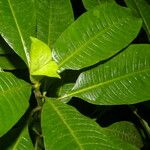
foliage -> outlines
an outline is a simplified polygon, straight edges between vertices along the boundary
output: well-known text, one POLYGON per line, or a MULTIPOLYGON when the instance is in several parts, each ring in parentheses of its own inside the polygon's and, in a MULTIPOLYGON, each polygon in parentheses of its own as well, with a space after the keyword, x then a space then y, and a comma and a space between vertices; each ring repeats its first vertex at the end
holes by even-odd
POLYGON ((148 143, 150 136, 149 120, 141 112, 141 107, 150 112, 150 105, 149 101, 150 97, 150 46, 149 42, 150 32, 150 23, 149 19, 150 5, 146 0, 133 1, 129 0, 125 0, 122 6, 114 0, 82 0, 85 10, 82 14, 77 16, 79 8, 76 8, 72 1, 68 0, 27 0, 23 1, 17 0, 1 0, 0 3, 0 102, 0 148, 4 150, 6 149, 21 150, 31 149, 42 150, 64 150, 77 149, 81 150, 100 149, 114 149, 137 150, 143 148, 149 147, 148 143), (115 116, 114 110, 120 109, 119 114, 124 106, 128 114, 124 114, 126 118, 115 116), (114 116, 113 119, 108 119, 110 114, 114 116))

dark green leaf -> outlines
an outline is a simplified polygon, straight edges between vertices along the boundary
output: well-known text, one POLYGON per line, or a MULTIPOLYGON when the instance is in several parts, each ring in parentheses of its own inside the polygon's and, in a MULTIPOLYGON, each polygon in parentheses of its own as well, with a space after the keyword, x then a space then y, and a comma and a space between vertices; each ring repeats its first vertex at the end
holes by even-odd
POLYGON ((143 147, 143 143, 142 138, 138 130, 133 123, 128 122, 124 121, 120 122, 118 122, 113 124, 110 126, 106 128, 105 128, 108 133, 113 136, 115 135, 116 136, 125 141, 138 147, 138 148, 142 148, 143 147))
POLYGON ((6 133, 21 117, 25 112, 27 109, 29 104, 29 100, 31 92, 31 86, 23 80, 19 79, 10 73, 2 72, 0 72, 0 137, 6 133))
POLYGON ((28 64, 29 60, 29 54, 30 40, 29 38, 35 30, 34 28, 35 26, 35 18, 34 1, 32 0, 21 0, 23 1, 17 0, 1 0, 0 3, 0 32, 2 36, 7 42, 12 49, 28 64))
POLYGON ((48 150, 68 150, 72 149, 81 150, 89 150, 93 149, 100 150, 118 150, 122 149, 127 150, 134 150, 139 149, 134 146, 126 142, 125 142, 116 136, 112 134, 111 135, 92 120, 84 116, 83 116, 72 107, 60 102, 56 100, 52 100, 46 99, 46 101, 43 107, 42 114, 42 131, 44 139, 45 147, 48 150))
POLYGON ((37 3, 37 38, 48 44, 51 48, 52 46, 56 40, 60 35, 73 21, 73 14, 70 2, 70 0, 38 0, 37 3))
POLYGON ((128 7, 129 7, 135 10, 139 16, 143 19, 144 24, 143 24, 149 38, 150 41, 150 5, 144 0, 125 0, 126 3, 128 7))
POLYGON ((85 72, 80 75, 76 83, 71 92, 60 98, 65 98, 71 96, 75 96, 83 99, 91 103, 96 104, 111 105, 116 104, 114 105, 121 104, 132 104, 145 101, 150 99, 150 91, 149 93, 150 85, 150 45, 146 44, 144 45, 140 44, 142 45, 133 45, 128 48, 124 51, 109 61, 101 65, 100 65, 93 69, 85 72))
POLYGON ((3 150, 34 150, 31 139, 30 140, 29 133, 27 127, 27 126, 20 132, 18 132, 18 128, 15 128, 12 130, 6 135, 0 139, 0 145, 3 150))
POLYGON ((130 43, 137 35, 141 26, 141 20, 133 16, 129 9, 119 6, 114 3, 106 3, 93 9, 84 14, 80 17, 67 29, 64 32, 56 42, 54 46, 54 58, 58 64, 61 71, 65 69, 72 69, 77 70, 94 64, 105 59, 110 57, 122 49, 130 43))

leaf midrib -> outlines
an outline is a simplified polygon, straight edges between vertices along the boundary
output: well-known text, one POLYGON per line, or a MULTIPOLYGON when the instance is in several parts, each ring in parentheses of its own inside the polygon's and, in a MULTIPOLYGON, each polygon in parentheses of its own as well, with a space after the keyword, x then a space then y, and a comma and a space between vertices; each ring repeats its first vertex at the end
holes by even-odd
POLYGON ((49 103, 55 111, 59 117, 62 121, 65 126, 66 126, 73 138, 74 138, 80 149, 80 150, 84 150, 84 149, 80 143, 78 139, 74 133, 74 132, 67 123, 61 113, 55 106, 55 105, 48 101, 49 103))
POLYGON ((59 68, 61 68, 64 64, 65 63, 69 60, 77 53, 83 48, 87 46, 87 45, 93 41, 99 36, 109 30, 110 28, 115 27, 117 27, 115 26, 122 23, 126 23, 129 19, 130 18, 123 18, 125 19, 120 19, 117 23, 113 23, 113 24, 107 27, 93 36, 93 37, 88 39, 87 42, 86 42, 78 47, 78 48, 74 50, 74 53, 73 51, 71 55, 70 55, 59 64, 59 68))
POLYGON ((96 84, 93 85, 89 87, 87 87, 83 89, 78 90, 71 93, 63 96, 57 99, 62 99, 72 96, 76 95, 80 93, 87 92, 87 91, 98 87, 101 86, 111 83, 115 81, 119 80, 132 76, 140 73, 144 73, 148 71, 150 71, 150 68, 147 68, 141 71, 138 71, 124 75, 125 76, 120 76, 116 78, 111 79, 113 80, 108 80, 108 81, 96 84))
POLYGON ((21 40, 22 45, 24 49, 27 62, 30 63, 28 62, 29 60, 28 56, 29 58, 28 53, 26 49, 26 45, 23 39, 23 36, 18 23, 17 20, 16 16, 11 3, 10 0, 7 0, 11 11, 12 15, 14 19, 14 21, 16 25, 19 35, 19 36, 21 40))

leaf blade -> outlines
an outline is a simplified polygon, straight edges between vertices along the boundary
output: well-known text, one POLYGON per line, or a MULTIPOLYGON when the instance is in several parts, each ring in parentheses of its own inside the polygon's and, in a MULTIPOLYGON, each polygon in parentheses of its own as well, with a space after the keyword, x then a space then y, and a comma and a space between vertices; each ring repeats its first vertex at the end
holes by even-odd
MULTIPOLYGON (((94 121, 89 119, 84 116, 83 116, 72 107, 58 101, 52 101, 47 99, 46 102, 43 107, 42 114, 42 125, 44 140, 45 145, 46 149, 56 149, 54 150, 60 149, 65 150, 65 149, 69 150, 71 148, 83 150, 92 148, 99 149, 114 149, 119 150, 125 143, 121 140, 114 136, 110 137, 108 133, 99 126, 94 121), (46 120, 48 120, 47 122, 46 124, 46 120), (52 134, 47 134, 50 133, 52 134)), ((136 147, 127 143, 126 144, 126 149, 137 149, 136 147)))
POLYGON ((59 38, 56 42, 54 46, 53 56, 55 60, 58 64, 61 71, 65 69, 69 69, 78 70, 85 67, 90 66, 98 62, 110 57, 119 51, 126 46, 136 37, 139 30, 141 26, 141 20, 133 16, 131 12, 127 9, 119 6, 114 3, 109 3, 99 6, 94 9, 89 11, 80 17, 66 30, 64 32, 59 38), (121 39, 118 41, 118 37, 121 39))
POLYGON ((27 65, 29 61, 29 48, 30 46, 29 35, 30 37, 33 32, 35 23, 34 1, 30 0, 22 1, 21 4, 19 0, 2 0, 0 3, 1 14, 0 21, 1 29, 0 27, 0 32, 2 36, 13 50, 24 60, 27 65))
POLYGON ((48 46, 52 48, 52 47, 56 40, 60 35, 73 21, 74 20, 72 8, 70 2, 70 0, 48 0, 42 1, 44 0, 38 0, 37 3, 37 16, 38 14, 37 23, 37 38, 48 44, 48 46))
POLYGON ((149 76, 150 66, 150 61, 149 56, 150 58, 149 46, 148 44, 144 45, 140 44, 142 45, 132 45, 119 55, 118 55, 111 60, 102 65, 100 65, 93 69, 81 74, 77 80, 77 81, 74 87, 70 93, 70 94, 64 96, 64 98, 69 96, 73 96, 81 98, 91 103, 98 104, 110 105, 127 104, 132 104, 144 101, 149 99, 150 97, 149 92, 148 92, 150 80, 149 76), (143 86, 144 84, 144 89, 141 89, 140 86, 143 86), (140 50, 142 49, 143 51, 140 50))
POLYGON ((143 25, 149 39, 150 41, 150 14, 149 16, 150 12, 150 5, 144 0, 137 0, 139 1, 131 0, 133 1, 129 0, 125 0, 125 2, 129 8, 136 10, 136 12, 142 19, 144 23, 144 25, 143 25))
POLYGON ((31 36, 32 45, 31 43, 30 60, 30 75, 35 76, 42 76, 55 77, 60 78, 59 74, 57 73, 58 67, 58 66, 52 59, 51 51, 49 47, 43 42, 36 38, 32 37, 31 36))
POLYGON ((29 100, 31 92, 31 87, 29 84, 22 80, 17 78, 13 75, 11 73, 1 72, 0 75, 0 114, 0 120, 1 124, 0 125, 0 137, 6 133, 21 117, 25 112, 27 109, 29 104, 29 100), (9 116, 12 116, 8 119, 6 118, 9 116))

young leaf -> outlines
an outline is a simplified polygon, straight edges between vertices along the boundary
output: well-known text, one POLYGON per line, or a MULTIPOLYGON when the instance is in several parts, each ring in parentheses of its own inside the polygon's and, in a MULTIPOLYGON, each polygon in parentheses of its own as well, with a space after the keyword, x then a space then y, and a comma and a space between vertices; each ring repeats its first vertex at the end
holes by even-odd
POLYGON ((23 80, 19 79, 10 73, 2 72, 0 74, 0 137, 5 134, 8 130, 12 128, 13 125, 18 121, 28 108, 29 102, 28 102, 30 97, 31 91, 31 86, 23 80))
POLYGON ((84 5, 84 6, 87 10, 92 9, 97 6, 103 4, 105 2, 114 2, 114 0, 82 0, 84 5))
POLYGON ((32 42, 31 46, 30 57, 30 74, 33 75, 40 76, 57 77, 59 78, 60 77, 58 73, 57 74, 58 67, 56 63, 52 60, 51 52, 50 48, 46 44, 39 40, 35 38, 31 37, 32 42))
POLYGON ((146 100, 150 99, 150 94, 149 90, 150 86, 150 45, 146 44, 144 45, 140 44, 142 45, 133 45, 128 48, 124 51, 109 61, 103 64, 98 66, 95 68, 85 72, 81 73, 75 85, 72 90, 72 91, 60 98, 66 98, 70 96, 73 96, 81 98, 93 104, 106 105, 132 104, 145 101, 146 100))
POLYGON ((35 20, 34 1, 32 0, 21 0, 23 1, 17 0, 1 0, 0 3, 0 32, 2 36, 7 42, 12 49, 24 60, 27 65, 29 61, 29 55, 28 53, 30 45, 29 46, 30 41, 29 36, 31 36, 31 35, 34 30, 35 20))
POLYGON ((94 149, 100 150, 101 149, 117 150, 122 149, 130 150, 139 149, 132 145, 127 142, 125 142, 116 136, 112 134, 111 135, 92 120, 86 117, 81 115, 77 110, 72 107, 58 101, 54 100, 46 99, 46 101, 43 107, 42 112, 42 131, 44 139, 45 148, 48 150, 66 150, 75 149, 79 150, 94 149))
POLYGON ((127 142, 138 147, 138 148, 142 148, 143 147, 143 143, 142 138, 138 130, 133 123, 132 123, 125 121, 121 121, 123 122, 118 122, 113 124, 106 128, 105 128, 107 132, 111 135, 114 135, 127 142))
POLYGON ((150 41, 150 6, 147 1, 143 0, 125 0, 125 2, 127 5, 129 7, 135 10, 136 10, 137 14, 143 19, 144 24, 144 28, 147 33, 147 34, 149 38, 150 41))
POLYGON ((59 38, 54 45, 54 52, 53 54, 54 58, 58 64, 61 71, 64 69, 72 69, 77 70, 94 64, 105 59, 110 57, 122 49, 130 43, 137 35, 141 27, 141 20, 132 15, 131 11, 118 5, 114 3, 106 3, 91 10, 84 14, 80 17, 67 29, 62 34, 59 38))
POLYGON ((73 21, 74 20, 72 8, 70 2, 70 0, 38 0, 37 3, 37 38, 48 44, 49 47, 53 47, 52 46, 56 40, 60 35, 73 21))

